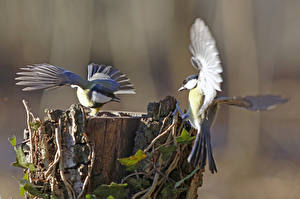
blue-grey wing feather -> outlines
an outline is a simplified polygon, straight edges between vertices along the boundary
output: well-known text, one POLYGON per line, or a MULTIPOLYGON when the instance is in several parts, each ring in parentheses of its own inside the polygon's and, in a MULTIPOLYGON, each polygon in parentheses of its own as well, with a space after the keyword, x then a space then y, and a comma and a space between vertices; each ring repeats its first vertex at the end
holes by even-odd
POLYGON ((91 81, 101 86, 101 88, 107 89, 109 92, 113 93, 119 90, 120 86, 115 80, 111 79, 97 79, 99 80, 95 80, 91 81))
POLYGON ((70 85, 74 84, 80 86, 84 86, 85 84, 85 80, 84 80, 79 76, 58 66, 54 66, 49 64, 38 64, 34 65, 30 65, 26 67, 21 68, 19 68, 25 72, 21 72, 17 73, 18 77, 14 79, 20 82, 15 83, 18 85, 27 86, 22 90, 26 91, 44 89, 48 89, 60 86, 66 85, 70 85))
POLYGON ((111 66, 101 65, 95 64, 93 63, 88 66, 88 80, 90 81, 94 81, 111 90, 116 94, 135 94, 135 90, 133 86, 134 85, 130 83, 130 79, 127 78, 125 74, 123 74, 117 69, 111 66))

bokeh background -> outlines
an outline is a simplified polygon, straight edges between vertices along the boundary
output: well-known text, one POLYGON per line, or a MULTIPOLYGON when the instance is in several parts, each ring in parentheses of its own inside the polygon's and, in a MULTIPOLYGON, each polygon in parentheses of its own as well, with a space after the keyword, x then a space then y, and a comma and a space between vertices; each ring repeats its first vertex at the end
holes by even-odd
POLYGON ((27 99, 34 113, 43 119, 43 108, 59 108, 64 109, 77 102, 74 90, 70 88, 62 88, 46 92, 22 92, 20 87, 15 86, 14 76, 19 67, 29 64, 45 62, 63 67, 86 77, 86 69, 89 62, 112 64, 128 75, 136 86, 137 96, 121 96, 122 103, 110 103, 105 109, 136 111, 146 112, 147 102, 160 100, 167 95, 176 96, 180 102, 182 107, 186 107, 187 93, 177 94, 177 90, 185 76, 196 72, 190 64, 189 41, 189 29, 195 18, 200 17, 206 21, 216 39, 224 70, 223 74, 224 80, 222 96, 264 94, 279 94, 290 99, 289 103, 267 112, 255 113, 233 107, 221 107, 213 129, 212 140, 219 172, 215 176, 206 171, 204 178, 204 185, 199 191, 200 198, 215 199, 255 198, 259 199, 300 198, 300 138, 299 93, 300 75, 300 0, 191 0, 187 1, 177 0, 26 0, 0 0, 0 169, 0 194, 3 198, 18 197, 18 184, 12 176, 21 177, 21 173, 9 165, 16 158, 7 140, 11 135, 17 135, 20 142, 25 124, 25 113, 21 100, 27 99))

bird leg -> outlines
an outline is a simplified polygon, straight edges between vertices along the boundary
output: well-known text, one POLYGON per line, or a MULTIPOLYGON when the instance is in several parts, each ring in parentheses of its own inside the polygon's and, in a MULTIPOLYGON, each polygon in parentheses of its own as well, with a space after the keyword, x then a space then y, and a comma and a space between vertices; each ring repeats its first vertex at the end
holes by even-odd
POLYGON ((91 112, 90 110, 89 116, 97 116, 97 114, 99 110, 98 108, 90 108, 91 112))
POLYGON ((188 118, 189 114, 187 113, 184 114, 180 108, 179 105, 178 101, 176 104, 176 107, 172 114, 174 116, 177 112, 177 110, 179 114, 182 119, 185 120, 188 118))

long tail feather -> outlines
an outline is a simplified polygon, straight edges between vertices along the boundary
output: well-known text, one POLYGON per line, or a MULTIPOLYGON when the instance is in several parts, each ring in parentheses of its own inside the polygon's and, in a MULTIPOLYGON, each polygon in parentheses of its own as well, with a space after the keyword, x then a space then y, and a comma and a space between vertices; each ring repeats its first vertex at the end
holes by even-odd
POLYGON ((212 151, 211 141, 210 134, 210 123, 209 121, 205 119, 202 124, 201 126, 201 130, 198 130, 194 144, 188 158, 188 162, 192 164, 195 168, 199 163, 201 169, 204 169, 206 164, 207 158, 208 160, 209 170, 213 173, 217 172, 217 168, 215 162, 212 151))
MULTIPOLYGON (((197 143, 197 148, 195 152, 195 155, 191 156, 193 166, 196 167, 200 159, 200 158, 206 160, 206 148, 204 144, 204 138, 203 133, 199 133, 201 132, 197 133, 197 136, 201 137, 200 138, 199 142, 198 140, 197 143)), ((205 167, 205 163, 207 162, 201 160, 200 162, 201 162, 200 168, 203 169, 205 167)))
POLYGON ((210 132, 210 128, 208 120, 205 119, 203 122, 202 126, 202 130, 205 138, 205 146, 206 144, 208 158, 209 168, 211 172, 212 173, 217 172, 217 168, 215 162, 212 151, 211 141, 210 132))
POLYGON ((195 141, 194 142, 193 147, 188 157, 188 162, 192 163, 195 162, 195 161, 197 154, 200 154, 202 149, 201 146, 201 141, 202 143, 201 137, 202 139, 201 134, 201 132, 199 131, 198 130, 195 141))
POLYGON ((19 68, 25 72, 18 72, 17 75, 19 76, 14 79, 20 82, 15 83, 17 84, 15 85, 27 86, 21 90, 25 91, 28 91, 44 89, 49 89, 59 87, 59 86, 75 84, 76 85, 81 86, 84 81, 83 79, 82 79, 77 75, 60 67, 51 65, 49 64, 38 64, 34 65, 28 65, 30 66, 19 68))
MULTIPOLYGON (((207 153, 207 148, 204 142, 205 139, 203 135, 203 143, 202 141, 203 152, 201 156, 200 165, 200 169, 204 169, 206 165, 207 153)), ((197 163, 199 160, 198 158, 197 163)), ((195 165, 194 167, 196 167, 195 165)), ((200 158, 200 155, 199 156, 200 158)))

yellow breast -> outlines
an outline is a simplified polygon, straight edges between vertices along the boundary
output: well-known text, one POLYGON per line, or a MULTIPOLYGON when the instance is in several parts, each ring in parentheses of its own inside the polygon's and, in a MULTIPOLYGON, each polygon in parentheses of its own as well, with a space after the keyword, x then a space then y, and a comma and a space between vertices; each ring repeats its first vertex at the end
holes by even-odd
POLYGON ((199 118, 198 116, 198 112, 200 109, 202 105, 204 100, 204 96, 203 94, 198 87, 194 87, 196 88, 190 90, 189 95, 189 110, 190 117, 195 118, 193 119, 199 118))
POLYGON ((88 93, 88 90, 85 90, 79 87, 77 89, 77 96, 80 103, 81 104, 86 107, 91 107, 95 104, 89 99, 88 93))

